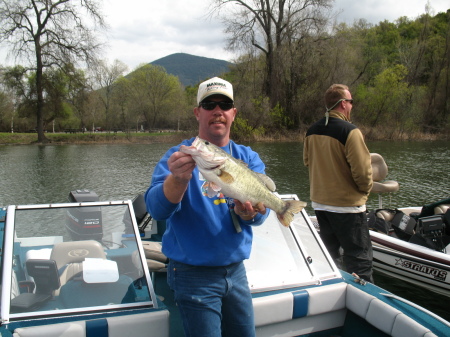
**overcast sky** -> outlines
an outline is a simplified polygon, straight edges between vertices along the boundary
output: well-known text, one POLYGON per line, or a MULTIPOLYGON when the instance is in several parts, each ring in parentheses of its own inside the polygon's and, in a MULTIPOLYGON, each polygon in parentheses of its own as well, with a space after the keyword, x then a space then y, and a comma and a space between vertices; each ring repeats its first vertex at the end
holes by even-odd
MULTIPOLYGON (((125 63, 132 70, 141 63, 148 63, 168 55, 181 52, 199 56, 228 60, 232 60, 234 56, 224 50, 225 42, 225 36, 222 25, 217 19, 211 20, 205 17, 210 0, 103 0, 103 12, 111 28, 108 34, 109 46, 104 57, 111 62, 116 59, 125 63)), ((355 19, 365 18, 368 22, 375 24, 386 19, 392 22, 401 16, 406 16, 413 19, 424 13, 427 0, 335 0, 334 11, 339 12, 338 22, 344 21, 351 25, 355 19)), ((450 8, 449 0, 429 0, 432 10, 436 13, 445 11, 450 8)), ((11 65, 11 60, 6 60, 5 54, 0 52, 0 64, 11 65)))

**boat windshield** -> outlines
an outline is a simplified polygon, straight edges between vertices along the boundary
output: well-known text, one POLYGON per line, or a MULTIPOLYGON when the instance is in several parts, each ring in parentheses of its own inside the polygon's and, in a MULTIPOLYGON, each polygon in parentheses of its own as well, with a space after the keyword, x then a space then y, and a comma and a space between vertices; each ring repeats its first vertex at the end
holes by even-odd
MULTIPOLYGON (((342 277, 319 237, 305 210, 300 213, 296 214, 290 227, 285 227, 281 225, 276 216, 275 212, 271 212, 268 218, 262 225, 253 227, 253 244, 251 256, 245 262, 250 289, 254 293, 284 288, 288 288, 318 284, 325 280, 342 277)), ((297 195, 279 195, 283 200, 298 200, 297 195)))
POLYGON ((120 201, 26 206, 8 206, 7 213, 3 257, 3 274, 1 308, 2 321, 19 317, 34 316, 46 314, 61 314, 72 312, 115 309, 127 307, 157 306, 148 270, 142 266, 145 261, 134 216, 131 216, 131 201, 120 201))

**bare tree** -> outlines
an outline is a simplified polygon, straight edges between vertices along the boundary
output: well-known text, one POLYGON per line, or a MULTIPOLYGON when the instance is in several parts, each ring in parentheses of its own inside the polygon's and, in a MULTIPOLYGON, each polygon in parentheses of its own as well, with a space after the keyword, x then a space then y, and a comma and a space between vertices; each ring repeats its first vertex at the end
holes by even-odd
POLYGON ((98 41, 92 28, 103 29, 107 28, 99 9, 99 0, 0 0, 0 42, 5 42, 12 47, 11 54, 18 59, 26 59, 30 64, 30 68, 36 71, 36 87, 37 95, 36 110, 38 142, 46 142, 47 140, 44 134, 43 117, 44 96, 43 91, 43 69, 56 66, 63 68, 67 63, 77 64, 77 61, 91 62, 97 57, 96 53, 100 51, 102 45, 98 41))
POLYGON ((277 64, 282 62, 282 48, 286 45, 296 45, 296 41, 300 41, 305 33, 311 34, 312 30, 321 28, 325 25, 327 17, 323 15, 325 10, 331 9, 332 0, 213 0, 213 7, 212 11, 223 15, 226 31, 230 36, 228 40, 228 48, 235 51, 241 48, 258 49, 263 55, 266 63, 263 87, 263 93, 270 98, 272 107, 277 104, 277 86, 283 82, 282 73, 277 64), (235 5, 227 7, 227 11, 220 12, 226 5, 235 5))

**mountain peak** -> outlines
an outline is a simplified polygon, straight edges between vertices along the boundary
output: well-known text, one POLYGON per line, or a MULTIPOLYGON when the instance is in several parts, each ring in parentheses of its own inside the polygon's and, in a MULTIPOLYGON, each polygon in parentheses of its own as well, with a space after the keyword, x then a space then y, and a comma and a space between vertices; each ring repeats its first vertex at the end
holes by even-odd
POLYGON ((175 53, 151 62, 150 64, 164 67, 168 73, 179 77, 180 82, 185 86, 193 86, 207 79, 215 76, 219 76, 224 73, 229 71, 229 67, 233 64, 227 61, 218 59, 204 57, 183 53, 175 53))

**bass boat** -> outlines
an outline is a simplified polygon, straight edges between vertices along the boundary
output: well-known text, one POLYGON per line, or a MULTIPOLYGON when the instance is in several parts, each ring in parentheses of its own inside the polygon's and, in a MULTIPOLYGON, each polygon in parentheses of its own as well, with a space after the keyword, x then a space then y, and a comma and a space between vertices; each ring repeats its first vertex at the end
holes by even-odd
POLYGON ((374 268, 378 271, 419 286, 424 287, 443 295, 450 297, 450 199, 441 200, 422 207, 409 207, 394 209, 383 208, 382 195, 400 190, 397 181, 386 180, 388 169, 384 159, 378 154, 371 153, 374 182, 372 193, 377 193, 379 197, 379 208, 369 213, 368 217, 371 239, 373 246, 373 256, 374 268))
MULTIPOLYGON (((161 238, 166 224, 152 220, 146 212, 142 194, 133 200, 98 201, 92 191, 80 190, 70 192, 70 202, 57 204, 23 205, 12 205, 0 209, 0 219, 2 250, 1 313, 0 336, 35 337, 148 336, 152 337, 183 336, 179 314, 166 281, 167 260, 161 251, 161 238)), ((257 336, 396 336, 417 337, 450 336, 450 323, 428 311, 374 285, 339 270, 327 252, 305 210, 295 216, 290 228, 280 225, 273 211, 261 226, 254 227, 254 242, 250 259, 245 262, 253 301, 257 336)), ((295 195, 280 195, 285 200, 299 200, 295 195)))

